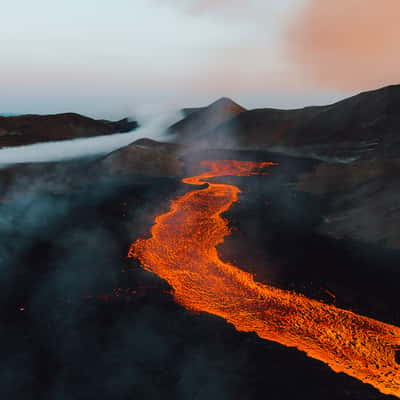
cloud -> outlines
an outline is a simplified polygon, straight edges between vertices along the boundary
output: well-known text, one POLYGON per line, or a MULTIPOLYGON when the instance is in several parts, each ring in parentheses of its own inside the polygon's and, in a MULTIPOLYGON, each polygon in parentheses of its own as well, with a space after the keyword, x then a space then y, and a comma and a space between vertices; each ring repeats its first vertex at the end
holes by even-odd
POLYGON ((106 154, 128 145, 141 138, 150 138, 156 140, 167 141, 171 139, 166 133, 166 128, 181 118, 177 111, 160 111, 159 115, 155 114, 151 115, 151 110, 142 109, 144 125, 137 129, 127 133, 118 133, 110 135, 104 135, 93 137, 68 140, 47 142, 15 147, 7 147, 0 149, 0 168, 11 164, 34 162, 48 162, 68 160, 85 157, 97 156, 106 154))
POLYGON ((307 79, 324 89, 353 90, 366 89, 400 82, 400 55, 398 41, 400 34, 400 2, 396 0, 308 0, 305 7, 296 17, 287 32, 287 53, 292 61, 303 70, 307 79))

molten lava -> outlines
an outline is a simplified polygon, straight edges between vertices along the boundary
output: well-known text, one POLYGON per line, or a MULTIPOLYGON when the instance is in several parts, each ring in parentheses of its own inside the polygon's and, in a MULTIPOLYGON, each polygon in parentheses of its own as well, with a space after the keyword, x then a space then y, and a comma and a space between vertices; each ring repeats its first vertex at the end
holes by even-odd
POLYGON ((257 173, 273 164, 236 161, 208 161, 202 163, 209 171, 183 180, 186 184, 201 185, 208 183, 207 187, 191 191, 172 202, 170 211, 157 217, 151 231, 151 238, 137 240, 131 247, 129 255, 137 257, 145 268, 168 282, 177 301, 189 309, 206 312, 223 318, 234 325, 237 330, 257 333, 259 337, 304 351, 311 357, 326 363, 335 371, 345 373, 375 387, 383 393, 400 396, 400 366, 396 362, 396 352, 400 345, 400 328, 307 298, 300 294, 279 289, 256 282, 251 274, 220 260, 216 248, 230 232, 227 221, 220 216, 238 200, 239 189, 235 186, 204 181, 209 178, 231 175, 243 176, 257 173))

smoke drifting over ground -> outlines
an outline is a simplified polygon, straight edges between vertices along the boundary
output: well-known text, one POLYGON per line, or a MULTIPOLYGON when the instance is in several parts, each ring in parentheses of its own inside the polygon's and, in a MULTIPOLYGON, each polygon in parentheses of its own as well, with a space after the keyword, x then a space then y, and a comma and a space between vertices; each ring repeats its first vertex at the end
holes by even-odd
POLYGON ((371 88, 397 82, 400 78, 400 58, 398 50, 398 38, 400 34, 400 3, 396 0, 371 1, 355 0, 341 0, 331 1, 309 0, 289 30, 287 37, 289 54, 293 61, 297 63, 297 67, 304 70, 310 80, 325 89, 336 89, 348 91, 371 88))
MULTIPOLYGON (((1 319, 0 344, 1 390, 9 399, 80 400, 125 400, 129 399, 202 400, 258 400, 267 394, 273 399, 294 399, 301 393, 309 400, 331 399, 342 400, 345 392, 351 400, 382 399, 380 394, 346 376, 332 373, 300 352, 261 340, 251 333, 238 333, 226 322, 208 315, 195 315, 175 303, 165 282, 145 271, 139 263, 126 258, 130 244, 139 237, 147 237, 155 217, 170 208, 169 201, 185 190, 178 179, 145 177, 125 180, 119 185, 118 179, 104 180, 95 173, 98 160, 74 160, 53 165, 39 164, 15 167, 15 180, 10 183, 0 199, 0 264, 0 311, 1 319), (117 287, 130 295, 111 296, 117 287), (36 183, 30 169, 43 172, 36 183), (78 185, 73 179, 86 177, 90 178, 78 185)), ((224 177, 222 182, 231 182, 241 187, 240 201, 224 215, 236 229, 218 249, 227 261, 237 262, 262 280, 317 297, 326 280, 335 282, 335 277, 351 288, 366 284, 359 279, 366 274, 363 263, 358 269, 346 262, 347 254, 338 250, 339 259, 326 260, 326 254, 332 255, 332 249, 325 247, 316 255, 315 242, 319 237, 304 235, 320 220, 319 203, 308 195, 296 193, 291 184, 301 171, 310 170, 316 162, 270 154, 206 149, 199 155, 199 141, 189 140, 184 158, 189 166, 205 158, 273 161, 281 164, 270 171, 270 175, 241 178, 224 177)), ((231 126, 223 132, 221 145, 236 147, 231 126)), ((206 113, 217 120, 232 116, 217 108, 206 113)), ((370 286, 365 286, 362 298, 377 304, 370 286)), ((122 134, 94 140, 113 139, 95 152, 109 151, 113 141, 122 134)), ((372 267, 368 280, 376 287, 379 275, 372 267)), ((196 136, 199 127, 194 123, 187 126, 188 132, 196 136)), ((399 279, 384 273, 394 287, 399 279)), ((339 298, 342 282, 332 288, 339 298)), ((137 132, 129 133, 129 143, 137 138, 137 132)), ((151 136, 150 128, 145 134, 142 129, 140 137, 151 136)), ((209 147, 218 145, 211 135, 209 147)), ((384 284, 385 292, 397 293, 384 284)), ((393 305, 396 309, 397 300, 384 303, 393 305)), ((382 269, 381 263, 372 263, 382 269)))
MULTIPOLYGON (((147 181, 117 188, 105 185, 95 179, 90 187, 58 193, 58 180, 69 179, 70 170, 60 168, 56 175, 46 179, 46 184, 37 183, 33 192, 24 190, 31 182, 18 175, 10 185, 5 202, 0 202, 0 268, 0 309, 2 329, 0 333, 0 366, 4 372, 0 378, 1 391, 8 398, 17 400, 44 399, 80 399, 125 400, 129 398, 168 399, 236 399, 235 390, 241 386, 245 389, 240 377, 247 361, 237 350, 243 339, 222 321, 208 321, 190 314, 172 301, 171 296, 162 292, 168 287, 156 277, 127 261, 126 256, 131 241, 148 231, 161 204, 168 208, 168 199, 177 189, 178 183, 170 179, 147 181), (114 288, 137 290, 142 287, 146 288, 131 297, 109 298, 114 288), (224 338, 224 347, 219 346, 221 334, 224 338)), ((77 168, 81 162, 73 161, 77 168)), ((83 162, 82 173, 86 170, 83 162)))
POLYGON ((168 126, 179 119, 178 112, 167 112, 155 117, 147 117, 143 126, 131 132, 109 135, 104 135, 91 138, 78 139, 35 144, 31 145, 6 148, 0 149, 0 166, 17 163, 40 162, 47 162, 60 161, 78 158, 102 155, 106 154, 125 146, 141 138, 150 138, 156 140, 166 141, 171 139, 171 136, 165 135, 165 131, 168 126))

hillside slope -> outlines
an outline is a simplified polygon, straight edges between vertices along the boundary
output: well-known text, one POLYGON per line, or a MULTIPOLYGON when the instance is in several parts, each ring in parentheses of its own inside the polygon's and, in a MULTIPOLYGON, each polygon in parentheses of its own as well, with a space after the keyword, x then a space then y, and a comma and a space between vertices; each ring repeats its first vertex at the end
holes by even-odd
POLYGON ((338 159, 342 160, 384 158, 394 158, 400 154, 400 84, 359 94, 331 105, 289 110, 283 110, 268 108, 247 111, 243 110, 222 121, 211 118, 205 110, 191 114, 173 127, 173 131, 178 133, 177 140, 183 142, 189 138, 202 147, 275 150, 293 155, 301 155, 324 159, 338 159))
POLYGON ((26 115, 6 117, 0 117, 0 147, 16 146, 42 142, 71 139, 104 135, 121 132, 127 132, 137 128, 139 124, 135 121, 131 121, 126 118, 119 121, 97 120, 74 113, 63 113, 65 114, 45 115, 26 115))
POLYGON ((221 98, 208 106, 201 108, 190 109, 191 111, 185 113, 186 117, 169 128, 169 133, 175 135, 178 142, 185 143, 195 143, 202 139, 205 136, 222 124, 228 121, 247 110, 245 109, 230 99, 226 98, 221 98))

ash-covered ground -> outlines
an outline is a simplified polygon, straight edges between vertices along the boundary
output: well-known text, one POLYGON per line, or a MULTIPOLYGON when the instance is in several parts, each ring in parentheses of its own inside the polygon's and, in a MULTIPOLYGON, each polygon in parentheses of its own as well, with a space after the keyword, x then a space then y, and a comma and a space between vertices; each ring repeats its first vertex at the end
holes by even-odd
MULTIPOLYGON (((0 208, 1 316, 0 345, 1 365, 0 390, 6 399, 74 400, 177 399, 308 399, 389 399, 369 386, 342 374, 337 374, 324 364, 309 358, 299 351, 259 339, 255 334, 238 332, 223 320, 209 315, 192 313, 175 303, 166 283, 142 269, 138 262, 126 258, 130 243, 139 237, 148 235, 155 216, 168 210, 170 200, 193 188, 181 184, 178 178, 155 178, 136 176, 110 180, 95 174, 91 162, 60 164, 50 175, 44 175, 49 166, 37 166, 39 179, 25 171, 8 174, 0 208)), ((397 297, 399 251, 352 240, 338 240, 317 230, 332 199, 296 190, 295 182, 301 175, 314 169, 318 161, 287 157, 261 152, 230 152, 193 154, 184 174, 190 174, 196 160, 225 158, 279 162, 278 166, 269 168, 268 175, 218 178, 224 182, 232 182, 242 189, 240 200, 224 216, 231 221, 232 235, 218 248, 222 257, 255 274, 258 280, 312 297, 387 322, 400 325, 397 297)))

